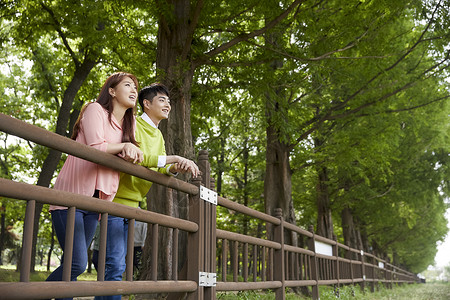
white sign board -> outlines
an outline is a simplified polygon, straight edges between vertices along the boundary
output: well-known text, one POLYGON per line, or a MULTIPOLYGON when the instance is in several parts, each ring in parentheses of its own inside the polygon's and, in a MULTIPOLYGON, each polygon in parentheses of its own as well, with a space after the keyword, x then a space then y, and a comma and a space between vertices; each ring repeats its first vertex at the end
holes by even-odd
POLYGON ((329 256, 333 256, 332 247, 331 245, 322 242, 316 241, 315 242, 315 251, 316 253, 329 256))
POLYGON ((382 269, 384 269, 384 263, 382 262, 378 262, 378 267, 382 269))

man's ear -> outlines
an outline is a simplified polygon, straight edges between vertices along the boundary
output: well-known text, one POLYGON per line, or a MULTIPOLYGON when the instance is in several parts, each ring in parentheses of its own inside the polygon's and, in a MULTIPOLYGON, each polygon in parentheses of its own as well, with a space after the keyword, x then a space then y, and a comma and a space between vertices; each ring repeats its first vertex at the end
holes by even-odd
POLYGON ((151 101, 147 99, 144 99, 143 102, 144 106, 146 109, 150 109, 151 105, 151 101))

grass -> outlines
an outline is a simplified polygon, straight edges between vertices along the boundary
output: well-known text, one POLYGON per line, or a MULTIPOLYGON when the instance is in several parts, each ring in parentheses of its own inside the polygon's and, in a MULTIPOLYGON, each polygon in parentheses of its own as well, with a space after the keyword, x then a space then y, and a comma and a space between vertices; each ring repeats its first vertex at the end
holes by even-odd
MULTIPOLYGON (((445 283, 411 284, 407 285, 397 286, 392 289, 387 289, 381 286, 375 293, 371 293, 368 291, 365 293, 358 292, 355 297, 341 297, 341 299, 353 299, 358 300, 360 299, 369 300, 429 300, 450 299, 450 283, 445 283)), ((325 299, 332 299, 330 298, 322 298, 325 299)))
MULTIPOLYGON (((0 282, 16 282, 20 281, 20 273, 16 271, 16 265, 0 265, 0 282)), ((46 271, 46 267, 36 266, 37 271, 30 273, 30 281, 44 281, 50 274, 52 270, 49 272, 46 271)), ((97 273, 93 268, 92 273, 85 272, 77 278, 80 281, 91 281, 89 280, 96 281, 97 279, 97 273)))
MULTIPOLYGON (((450 283, 445 283, 412 284, 408 285, 396 286, 391 289, 387 289, 380 285, 373 294, 367 289, 363 292, 357 287, 346 286, 339 289, 339 298, 337 297, 333 288, 332 287, 320 286, 320 300, 334 300, 338 299, 343 300, 439 300, 450 299, 450 283)), ((217 293, 217 300, 275 300, 275 296, 273 292, 264 293, 259 291, 246 291, 242 292, 237 292, 217 293)), ((286 300, 306 300, 312 298, 291 293, 286 293, 286 300)))

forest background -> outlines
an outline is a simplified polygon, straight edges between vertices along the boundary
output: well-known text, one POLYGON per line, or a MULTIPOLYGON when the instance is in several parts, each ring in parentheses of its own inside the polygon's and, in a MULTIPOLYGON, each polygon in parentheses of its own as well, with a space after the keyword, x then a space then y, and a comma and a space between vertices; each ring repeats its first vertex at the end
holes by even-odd
MULTIPOLYGON (((443 241, 448 231, 445 212, 449 205, 449 115, 450 1, 291 0, 205 1, 200 0, 134 1, 5 1, 0 2, 0 67, 0 107, 2 113, 68 137, 82 106, 94 100, 107 76, 116 71, 126 71, 137 75, 142 87, 156 81, 166 84, 171 92, 172 111, 169 120, 159 126, 166 139, 166 152, 194 158, 200 149, 208 150, 217 192, 224 197, 272 215, 276 207, 282 208, 284 219, 305 228, 312 224, 318 234, 378 255, 413 272, 421 272, 434 261, 437 243, 443 241)), ((51 187, 66 156, 56 151, 1 133, 0 164, 1 177, 51 187)), ((25 203, 4 197, 1 201, 1 259, 14 261, 19 250, 21 232, 25 203)), ((60 249, 56 248, 47 207, 37 206, 33 268, 60 249)), ((148 209, 178 217, 186 217, 186 195, 170 192, 155 184, 147 196, 148 209)), ((218 209, 218 222, 221 228, 270 237, 271 232, 239 215, 218 209)), ((170 251, 159 254, 161 276, 171 276, 170 251)), ((303 244, 302 240, 288 239, 290 244, 303 244)), ((171 241, 165 232, 161 242, 171 241)))

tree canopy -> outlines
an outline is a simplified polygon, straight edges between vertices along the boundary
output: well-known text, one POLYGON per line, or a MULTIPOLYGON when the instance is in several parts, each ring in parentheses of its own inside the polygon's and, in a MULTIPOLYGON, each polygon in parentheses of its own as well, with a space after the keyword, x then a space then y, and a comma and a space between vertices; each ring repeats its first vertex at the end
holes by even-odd
MULTIPOLYGON (((135 1, 128 3, 117 1, 5 1, 0 5, 1 27, 0 82, 1 112, 67 136, 82 105, 94 100, 108 73, 121 70, 136 74, 142 86, 159 80, 170 88, 173 108, 170 119, 161 126, 169 153, 193 157, 200 149, 208 149, 218 194, 272 215, 275 207, 283 207, 283 218, 304 227, 314 225, 317 233, 330 238, 334 233, 339 240, 353 247, 363 247, 419 273, 433 262, 437 242, 443 239, 448 231, 444 214, 448 204, 449 186, 449 47, 449 1, 363 1, 284 0, 280 1, 135 1)), ((0 155, 2 177, 48 186, 62 164, 59 155, 37 145, 14 139, 2 133, 0 155)), ((233 226, 243 232, 257 227, 223 212, 221 226, 233 226)), ((1 199, 11 225, 22 219, 14 200, 1 199)), ((150 195, 150 208, 166 196, 159 190, 150 195)), ((40 219, 43 225, 49 216, 40 219)))

